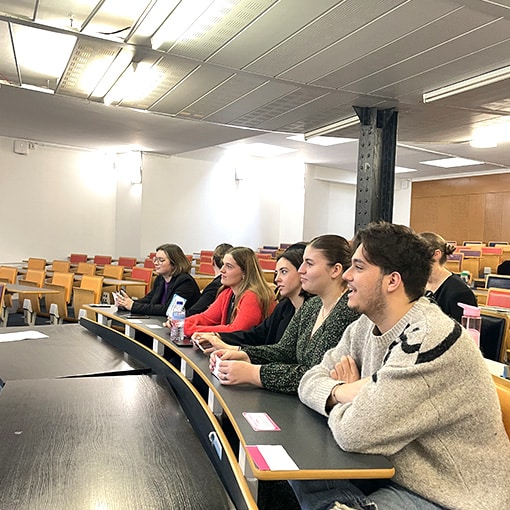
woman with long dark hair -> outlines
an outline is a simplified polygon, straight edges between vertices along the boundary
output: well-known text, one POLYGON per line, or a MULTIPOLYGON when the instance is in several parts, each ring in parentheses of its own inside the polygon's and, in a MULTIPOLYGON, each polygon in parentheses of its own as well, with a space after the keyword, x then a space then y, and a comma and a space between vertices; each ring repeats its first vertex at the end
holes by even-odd
POLYGON ((351 264, 351 249, 347 240, 338 235, 323 235, 312 240, 305 250, 302 264, 299 269, 303 289, 316 296, 307 300, 300 308, 292 319, 279 342, 272 345, 249 346, 233 349, 219 349, 211 354, 210 368, 217 376, 222 384, 232 385, 246 383, 273 391, 296 394, 301 378, 308 369, 322 361, 324 353, 339 342, 346 327, 360 316, 347 307, 347 284, 342 278, 343 273, 351 264))
POLYGON ((260 324, 245 331, 214 333, 197 333, 193 334, 193 340, 200 345, 204 352, 209 353, 217 349, 243 345, 257 345, 272 344, 279 341, 295 313, 310 295, 302 289, 300 276, 298 270, 303 261, 303 254, 307 243, 296 243, 289 247, 277 257, 275 280, 279 301, 272 314, 260 324))

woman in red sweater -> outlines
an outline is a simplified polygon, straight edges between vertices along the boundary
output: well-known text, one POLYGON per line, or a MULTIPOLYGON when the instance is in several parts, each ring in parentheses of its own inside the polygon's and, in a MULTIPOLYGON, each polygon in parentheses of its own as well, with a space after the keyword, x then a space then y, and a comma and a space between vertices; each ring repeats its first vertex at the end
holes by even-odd
POLYGON ((267 284, 255 254, 249 247, 235 247, 226 253, 223 260, 223 265, 220 272, 222 286, 215 301, 202 313, 186 318, 184 332, 187 337, 198 331, 203 332, 229 332, 249 329, 263 321, 273 310, 276 303, 274 294, 267 284))

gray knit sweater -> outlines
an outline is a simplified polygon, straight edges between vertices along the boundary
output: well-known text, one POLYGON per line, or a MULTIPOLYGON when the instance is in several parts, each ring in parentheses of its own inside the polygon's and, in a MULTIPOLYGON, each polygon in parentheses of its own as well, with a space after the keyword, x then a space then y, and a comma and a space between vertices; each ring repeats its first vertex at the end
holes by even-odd
POLYGON ((338 301, 330 314, 312 336, 312 331, 322 306, 322 300, 316 296, 309 299, 301 306, 292 319, 279 342, 271 345, 246 346, 241 349, 249 355, 251 363, 261 365, 260 374, 261 383, 264 388, 272 391, 284 393, 297 394, 297 389, 302 376, 307 370, 321 361, 325 353, 339 342, 346 327, 358 318, 360 315, 347 307, 347 294, 344 294, 338 301))
POLYGON ((339 345, 327 352, 321 364, 312 368, 303 376, 299 389, 300 399, 311 408, 326 416, 326 402, 336 381, 330 378, 329 371, 344 353, 352 355, 361 369, 361 377, 372 377, 351 404, 336 405, 331 411, 328 422, 337 443, 346 451, 386 455, 393 463, 396 471, 394 482, 446 508, 458 510, 495 510, 510 509, 510 443, 503 427, 497 394, 484 360, 469 334, 425 298, 421 298, 394 327, 383 335, 373 335, 374 325, 365 315, 348 327, 339 345))

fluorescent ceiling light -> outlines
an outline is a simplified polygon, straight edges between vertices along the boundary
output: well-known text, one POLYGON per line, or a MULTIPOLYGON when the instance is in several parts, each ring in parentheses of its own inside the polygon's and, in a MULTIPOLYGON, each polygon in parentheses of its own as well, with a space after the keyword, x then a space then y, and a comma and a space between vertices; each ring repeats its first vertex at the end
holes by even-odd
POLYGON ((450 96, 471 90, 510 78, 510 65, 490 72, 449 85, 423 94, 423 102, 427 103, 442 99, 450 96))
POLYGON ((353 126, 359 123, 359 116, 352 116, 347 118, 331 124, 309 131, 304 134, 305 139, 312 138, 318 136, 325 135, 338 130, 353 126))
POLYGON ((158 68, 147 62, 134 63, 128 67, 110 91, 104 98, 104 104, 120 103, 122 100, 129 101, 133 101, 141 99, 152 92, 157 86, 162 78, 162 74, 158 68))
POLYGON ((497 147, 499 143, 510 142, 510 117, 504 117, 475 128, 473 132, 472 138, 470 142, 471 147, 478 148, 492 148, 497 147))
POLYGON ((356 141, 356 139, 350 138, 330 137, 324 136, 316 136, 312 138, 306 139, 302 133, 297 135, 290 136, 286 139, 293 140, 323 146, 328 146, 346 143, 353 141, 356 141))
POLYGON ((22 76, 27 69, 32 73, 36 73, 46 78, 60 78, 65 69, 74 47, 76 40, 76 36, 58 33, 36 29, 19 25, 13 25, 13 32, 14 46, 16 49, 16 55, 17 61, 22 70, 22 76))
POLYGON ((417 170, 409 168, 397 166, 395 166, 395 174, 405 173, 416 172, 417 170))
POLYGON ((122 49, 117 55, 104 74, 96 81, 97 85, 93 91, 92 96, 100 98, 104 97, 123 74, 131 62, 134 54, 133 50, 129 49, 122 49))
POLYGON ((432 166, 435 166, 443 168, 452 168, 466 166, 470 166, 484 164, 484 162, 480 161, 462 158, 454 157, 449 158, 424 161, 420 162, 420 164, 424 164, 432 166))
POLYGON ((41 92, 49 94, 54 94, 54 90, 49 88, 36 86, 27 84, 22 84, 21 87, 22 88, 35 91, 41 92))
POLYGON ((295 152, 297 150, 279 146, 262 143, 255 143, 251 144, 246 144, 242 147, 246 152, 253 156, 260 157, 274 157, 288 153, 295 152))

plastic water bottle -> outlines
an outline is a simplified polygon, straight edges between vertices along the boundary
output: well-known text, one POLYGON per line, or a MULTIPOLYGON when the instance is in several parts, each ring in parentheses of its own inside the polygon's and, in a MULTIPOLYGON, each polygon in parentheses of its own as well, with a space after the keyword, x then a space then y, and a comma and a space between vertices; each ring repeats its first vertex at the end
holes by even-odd
POLYGON ((464 310, 463 315, 461 319, 461 324, 472 336, 475 343, 479 348, 480 345, 480 339, 481 323, 480 308, 462 303, 456 303, 464 310))
POLYGON ((171 321, 171 328, 170 337, 172 341, 178 342, 182 342, 184 338, 184 330, 185 314, 184 303, 181 301, 177 301, 176 305, 172 312, 171 321))

